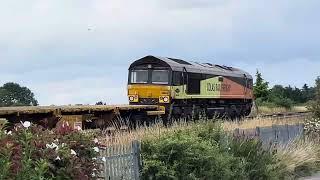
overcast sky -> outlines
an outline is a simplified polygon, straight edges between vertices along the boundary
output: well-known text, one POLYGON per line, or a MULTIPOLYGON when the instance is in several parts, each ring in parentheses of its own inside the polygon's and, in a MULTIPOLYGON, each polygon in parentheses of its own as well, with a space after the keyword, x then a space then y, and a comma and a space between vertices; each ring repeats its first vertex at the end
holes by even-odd
POLYGON ((121 103, 127 103, 126 93, 127 71, 129 64, 135 60, 147 55, 152 55, 172 57, 202 62, 208 62, 239 67, 253 74, 258 68, 263 74, 264 78, 272 84, 290 85, 300 87, 305 83, 313 85, 315 77, 320 75, 320 22, 319 0, 205 0, 48 0, 2 0, 0 5, 0 85, 9 81, 17 82, 30 88, 35 94, 41 105, 60 104, 93 104, 98 101, 106 101, 110 104, 121 103))

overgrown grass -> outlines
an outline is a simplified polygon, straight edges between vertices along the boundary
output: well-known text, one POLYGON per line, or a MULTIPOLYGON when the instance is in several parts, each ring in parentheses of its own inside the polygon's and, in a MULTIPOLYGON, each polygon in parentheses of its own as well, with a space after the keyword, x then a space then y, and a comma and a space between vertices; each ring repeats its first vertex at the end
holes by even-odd
POLYGON ((307 136, 304 138, 297 139, 291 143, 287 145, 278 147, 276 155, 279 160, 279 167, 282 167, 282 171, 286 174, 287 177, 294 179, 299 177, 303 177, 313 175, 311 174, 320 170, 320 140, 317 138, 311 138, 307 136))
POLYGON ((214 121, 220 123, 222 128, 226 131, 232 131, 237 128, 242 129, 253 129, 257 127, 269 127, 273 125, 286 125, 284 124, 292 125, 302 123, 304 124, 305 118, 301 117, 295 117, 283 119, 273 118, 268 117, 266 118, 257 117, 257 118, 239 121, 227 121, 223 122, 218 120, 200 121, 194 122, 187 122, 183 120, 178 121, 174 122, 171 126, 165 127, 161 121, 160 121, 152 126, 141 126, 135 130, 131 130, 124 128, 123 129, 119 128, 110 128, 100 133, 99 139, 103 144, 108 146, 114 144, 123 144, 128 143, 134 140, 138 140, 142 141, 145 139, 158 139, 164 136, 169 135, 177 131, 183 130, 181 131, 197 128, 199 128, 203 126, 207 126, 213 122, 209 121, 214 121))
POLYGON ((257 127, 270 127, 273 125, 293 125, 306 122, 304 117, 289 117, 284 119, 280 119, 275 117, 256 117, 256 118, 244 120, 236 121, 227 121, 222 123, 222 127, 227 131, 231 131, 237 129, 237 128, 242 129, 253 129, 257 127))
POLYGON ((273 107, 263 106, 259 106, 258 109, 258 114, 271 114, 278 113, 295 112, 304 112, 308 111, 308 110, 306 106, 293 106, 293 107, 289 109, 282 107, 273 107))
MULTIPOLYGON (((144 173, 148 176, 150 172, 155 177, 163 177, 175 180, 175 176, 185 176, 189 178, 206 178, 199 174, 192 174, 196 172, 189 172, 194 176, 189 176, 185 174, 179 174, 179 170, 172 164, 167 164, 168 162, 160 158, 172 158, 165 155, 177 151, 181 152, 186 159, 175 156, 176 160, 180 167, 184 169, 183 164, 188 164, 197 169, 195 163, 208 163, 207 166, 221 166, 227 169, 230 168, 238 172, 241 178, 254 179, 263 177, 260 175, 265 173, 265 172, 257 173, 252 176, 246 174, 246 171, 254 171, 256 164, 250 164, 251 160, 255 162, 260 162, 262 155, 258 152, 272 153, 272 158, 268 160, 268 166, 262 168, 270 169, 266 172, 273 176, 265 176, 261 179, 276 179, 295 179, 301 177, 310 175, 320 169, 320 141, 318 137, 307 138, 308 136, 293 141, 285 146, 279 146, 269 151, 261 151, 260 145, 253 143, 258 141, 251 141, 249 138, 249 142, 241 140, 237 143, 234 138, 230 137, 223 140, 222 136, 226 135, 226 133, 235 130, 236 128, 245 129, 253 129, 257 127, 268 127, 274 125, 291 125, 303 123, 307 120, 303 117, 295 117, 286 119, 270 118, 255 118, 250 120, 240 121, 229 121, 225 122, 217 121, 205 121, 189 122, 181 121, 175 122, 172 126, 166 127, 160 122, 152 126, 141 126, 135 130, 115 130, 112 134, 104 132, 99 141, 106 146, 110 146, 116 144, 126 144, 139 139, 143 144, 147 143, 147 149, 142 150, 150 153, 144 155, 144 158, 149 160, 144 173), (242 158, 244 162, 249 161, 248 156, 253 156, 248 165, 244 169, 245 164, 239 164, 238 160, 242 158), (222 158, 224 163, 220 163, 220 160, 210 155, 213 153, 222 158), (186 161, 194 158, 203 160, 191 163, 186 161), (214 159, 217 164, 212 164, 205 159, 214 159), (216 146, 211 148, 212 141, 216 146), (236 167, 230 166, 231 161, 236 167), (228 154, 219 154, 222 151, 228 154), (205 152, 201 151, 206 148, 205 152)), ((221 171, 224 179, 232 179, 238 177, 228 171, 221 171)), ((222 178, 213 175, 209 173, 208 177, 215 178, 222 178)), ((204 172, 209 170, 200 168, 197 172, 204 172)), ((220 171, 216 169, 213 171, 220 171)))

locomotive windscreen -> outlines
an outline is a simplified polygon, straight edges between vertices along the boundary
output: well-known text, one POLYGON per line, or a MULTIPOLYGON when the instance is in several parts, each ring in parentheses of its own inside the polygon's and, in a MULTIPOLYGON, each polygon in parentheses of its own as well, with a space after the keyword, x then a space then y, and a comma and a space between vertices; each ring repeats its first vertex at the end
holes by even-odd
POLYGON ((153 70, 152 73, 152 83, 155 84, 169 84, 169 71, 165 70, 153 70))
POLYGON ((133 70, 135 71, 131 71, 131 83, 148 83, 148 70, 133 70))

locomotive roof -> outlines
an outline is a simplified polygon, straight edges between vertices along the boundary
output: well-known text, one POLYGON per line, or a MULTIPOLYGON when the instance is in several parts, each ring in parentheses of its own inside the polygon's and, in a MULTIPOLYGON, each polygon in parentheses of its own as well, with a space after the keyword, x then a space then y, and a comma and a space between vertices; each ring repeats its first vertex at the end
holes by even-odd
POLYGON ((147 56, 145 57, 140 59, 131 64, 130 69, 131 69, 137 66, 145 64, 159 64, 163 66, 168 67, 174 71, 181 71, 185 68, 187 72, 195 73, 212 74, 226 76, 243 77, 245 74, 247 78, 252 79, 252 76, 248 73, 240 69, 232 67, 230 67, 222 65, 218 65, 210 63, 202 63, 190 61, 179 59, 165 57, 153 56, 147 56))

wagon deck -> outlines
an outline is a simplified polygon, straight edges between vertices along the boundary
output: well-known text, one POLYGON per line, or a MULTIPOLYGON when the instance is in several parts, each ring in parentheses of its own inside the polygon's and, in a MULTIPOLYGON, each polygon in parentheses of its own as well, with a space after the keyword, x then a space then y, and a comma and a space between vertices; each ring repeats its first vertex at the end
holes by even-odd
POLYGON ((137 110, 155 110, 159 107, 158 106, 152 105, 72 105, 68 106, 34 106, 12 107, 0 107, 0 116, 13 115, 20 115, 24 114, 28 115, 35 114, 55 114, 74 113, 74 114, 83 113, 101 112, 116 111, 137 110))

